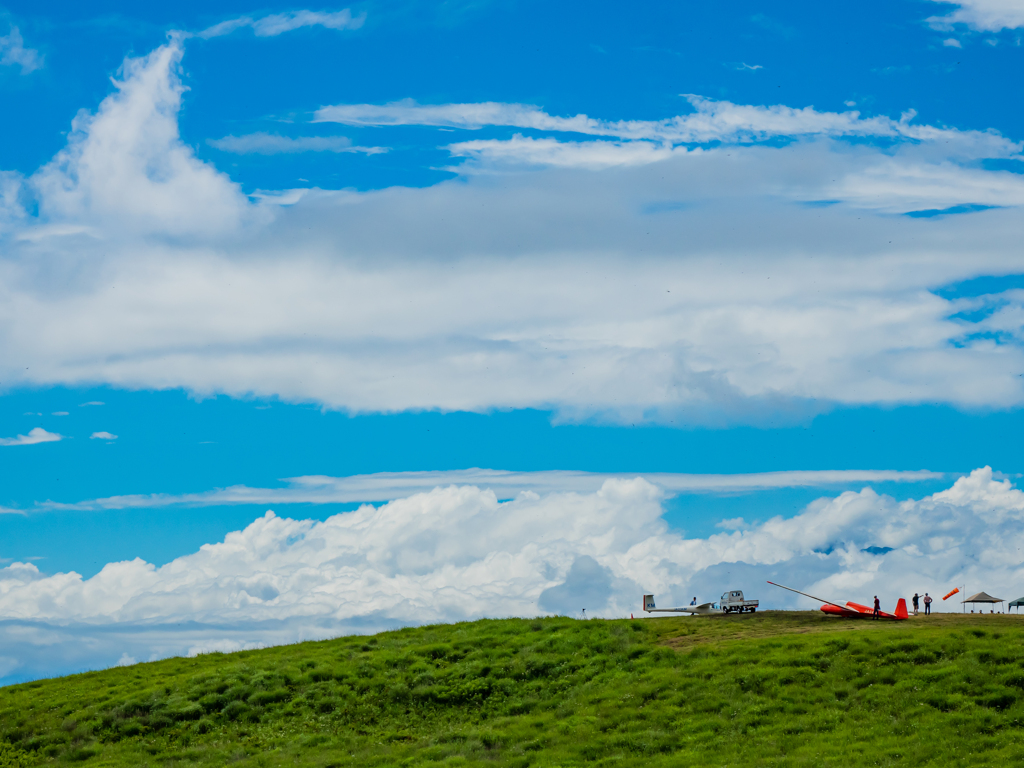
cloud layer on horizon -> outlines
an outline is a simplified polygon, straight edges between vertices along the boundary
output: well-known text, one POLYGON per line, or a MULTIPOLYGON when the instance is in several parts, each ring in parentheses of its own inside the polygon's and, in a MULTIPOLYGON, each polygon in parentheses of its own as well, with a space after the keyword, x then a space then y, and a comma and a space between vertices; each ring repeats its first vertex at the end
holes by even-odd
MULTIPOLYGON (((981 160, 1018 158, 1022 145, 997 133, 914 125, 909 114, 897 119, 693 99, 694 114, 659 122, 595 122, 584 116, 566 118, 590 138, 565 142, 561 134, 457 141, 449 146, 459 178, 422 189, 260 191, 250 196, 180 140, 177 119, 184 90, 178 76, 184 41, 176 37, 147 56, 126 60, 114 93, 92 114, 80 112, 64 150, 31 177, 0 175, 0 378, 7 386, 100 383, 133 388, 183 388, 199 394, 275 396, 350 411, 550 409, 562 420, 655 421, 678 425, 791 424, 838 405, 942 402, 965 408, 1010 408, 1023 404, 1024 295, 1020 290, 956 298, 934 290, 972 277, 1018 273, 1024 182, 1019 174, 984 169, 981 160), (915 218, 900 213, 975 212, 915 218), (671 132, 697 143, 672 145, 671 132)), ((492 104, 462 127, 532 120, 558 120, 530 106, 492 104)))
POLYGON ((820 499, 792 518, 729 522, 733 531, 687 540, 662 520, 662 491, 642 478, 608 480, 593 493, 525 493, 500 503, 493 491, 472 486, 451 486, 316 521, 282 518, 269 511, 245 529, 158 568, 141 560, 109 564, 89 580, 74 573, 43 575, 33 564, 15 563, 0 570, 0 641, 18 661, 7 676, 50 674, 80 666, 110 666, 125 654, 137 658, 244 647, 429 622, 550 613, 622 616, 637 612, 640 594, 655 593, 661 605, 684 604, 692 594, 713 600, 726 588, 744 588, 767 607, 813 609, 813 602, 787 593, 766 591, 767 578, 831 599, 863 599, 877 593, 889 603, 918 591, 936 594, 962 584, 1012 600, 1024 584, 1019 552, 1024 543, 1024 494, 983 467, 956 481, 951 488, 921 499, 898 502, 869 489, 820 499), (581 589, 576 572, 587 572, 601 590, 581 589))

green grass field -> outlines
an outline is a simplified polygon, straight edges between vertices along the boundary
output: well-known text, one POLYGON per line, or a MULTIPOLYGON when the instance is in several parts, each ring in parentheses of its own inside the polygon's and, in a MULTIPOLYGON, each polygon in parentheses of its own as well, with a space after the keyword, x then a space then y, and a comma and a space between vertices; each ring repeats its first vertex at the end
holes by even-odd
POLYGON ((434 626, 231 654, 181 658, 0 688, 0 767, 75 764, 93 766, 386 766, 419 765, 910 766, 1012 765, 1024 762, 1024 618, 1009 616, 937 616, 896 623, 841 620, 814 613, 766 612, 740 616, 630 620, 512 619, 434 626))

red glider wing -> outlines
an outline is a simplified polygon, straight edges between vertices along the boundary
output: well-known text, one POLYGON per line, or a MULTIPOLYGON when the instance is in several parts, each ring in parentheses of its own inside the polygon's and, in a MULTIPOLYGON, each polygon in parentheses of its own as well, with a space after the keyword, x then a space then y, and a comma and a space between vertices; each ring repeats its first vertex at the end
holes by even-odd
MULTIPOLYGON (((874 616, 873 609, 866 606, 849 601, 844 606, 773 582, 768 581, 769 584, 797 593, 822 602, 821 611, 827 614, 847 618, 870 618, 874 616)), ((878 618, 893 620, 904 620, 908 618, 908 614, 905 599, 900 597, 894 615, 880 610, 878 618)))

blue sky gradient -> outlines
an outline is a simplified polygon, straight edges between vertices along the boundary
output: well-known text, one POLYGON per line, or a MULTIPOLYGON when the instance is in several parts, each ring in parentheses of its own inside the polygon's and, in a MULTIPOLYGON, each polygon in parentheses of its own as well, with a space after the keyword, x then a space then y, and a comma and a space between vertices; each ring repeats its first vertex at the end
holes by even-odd
MULTIPOLYGON (((978 578, 1024 592, 1019 552, 1024 401, 1024 112, 1014 87, 1021 64, 1024 15, 989 0, 857 4, 648 2, 638 5, 396 0, 319 8, 218 3, 3 3, 0 12, 0 252, 0 586, 0 682, 131 659, 478 615, 539 612, 536 595, 560 583, 577 557, 593 557, 611 573, 607 615, 625 612, 635 591, 714 591, 721 572, 786 575, 823 591, 978 578), (294 619, 285 574, 298 564, 254 554, 237 574, 222 542, 281 536, 282 553, 315 532, 348 553, 340 530, 361 520, 360 500, 377 505, 367 542, 428 522, 414 557, 421 577, 453 564, 492 575, 465 616, 429 594, 396 585, 371 610, 352 601, 348 572, 322 576, 336 603, 311 625, 294 619), (476 489, 438 473, 438 490, 376 492, 365 499, 287 495, 355 476, 473 469, 528 472, 520 485, 476 489), (144 567, 157 566, 153 590, 177 589, 194 612, 161 612, 141 593, 90 613, 48 614, 46 596, 91 583, 99 593, 115 570, 144 567), (94 658, 57 654, 52 663, 7 636, 4 622, 81 623, 112 638, 94 658), (208 630, 196 595, 212 587, 172 580, 197 557, 237 582, 220 609, 236 623, 208 630), (455 556, 429 543, 460 515, 485 531, 500 518, 554 521, 521 541, 500 526, 455 556), (999 509, 1001 554, 937 532, 980 525, 999 509), (735 485, 686 478, 794 471, 820 475, 735 485), (149 643, 142 625, 178 618, 193 629, 149 643), (535 576, 521 585, 495 564, 504 556, 535 576), (212 495, 238 486, 260 498, 221 503, 212 495), (584 517, 594 531, 570 533, 556 521, 584 517), (928 475, 827 475, 832 471, 918 472, 928 475), (616 476, 560 479, 553 469, 616 476), (720 559, 700 561, 696 542, 720 559), (253 629, 271 619, 288 631, 253 629)), ((368 572, 392 555, 386 544, 369 543, 321 567, 324 575, 348 556, 368 572)))

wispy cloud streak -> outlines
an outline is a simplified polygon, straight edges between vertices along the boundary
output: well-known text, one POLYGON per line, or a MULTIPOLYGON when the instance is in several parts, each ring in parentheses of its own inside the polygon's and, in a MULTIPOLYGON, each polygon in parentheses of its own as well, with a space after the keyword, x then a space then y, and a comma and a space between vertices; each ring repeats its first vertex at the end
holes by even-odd
POLYGON ((43 510, 94 510, 242 504, 317 504, 390 501, 442 487, 468 485, 492 491, 504 498, 526 492, 541 493, 563 492, 594 493, 608 480, 627 480, 640 476, 667 495, 682 493, 720 493, 802 487, 835 487, 858 483, 899 482, 910 483, 941 479, 944 474, 928 471, 863 470, 794 471, 742 474, 600 473, 572 471, 520 472, 474 468, 460 471, 379 473, 346 477, 304 476, 286 479, 287 488, 255 488, 241 485, 194 494, 173 495, 159 494, 117 496, 72 503, 46 502, 37 506, 43 510))
POLYGON ((912 123, 916 113, 910 109, 897 120, 886 116, 863 117, 857 110, 839 113, 818 111, 812 107, 796 108, 783 105, 760 106, 737 104, 688 93, 685 97, 693 109, 692 113, 655 121, 623 120, 615 121, 592 118, 584 114, 567 117, 552 116, 536 105, 493 102, 422 105, 410 99, 380 105, 360 104, 325 106, 316 111, 313 122, 332 122, 356 126, 383 126, 418 125, 478 130, 486 126, 501 126, 553 132, 565 132, 632 140, 645 140, 671 144, 704 144, 716 142, 750 143, 782 136, 858 137, 901 138, 917 141, 953 142, 946 151, 1006 157, 1019 155, 1024 144, 1010 141, 992 131, 962 131, 912 123))
POLYGON ((352 30, 360 28, 365 23, 366 13, 354 17, 349 9, 333 12, 302 10, 253 18, 248 16, 223 21, 198 33, 198 37, 206 39, 227 35, 241 28, 251 28, 257 37, 272 37, 304 27, 320 26, 335 30, 352 30))
POLYGON ((353 146, 351 140, 345 137, 289 137, 261 132, 238 136, 231 135, 218 139, 211 139, 206 142, 216 149, 237 154, 261 154, 266 155, 317 152, 380 154, 389 151, 387 147, 375 147, 353 146))
POLYGON ((8 34, 0 37, 0 65, 19 66, 22 74, 28 74, 43 67, 44 61, 43 57, 37 50, 25 47, 23 38, 17 26, 12 26, 8 34))

